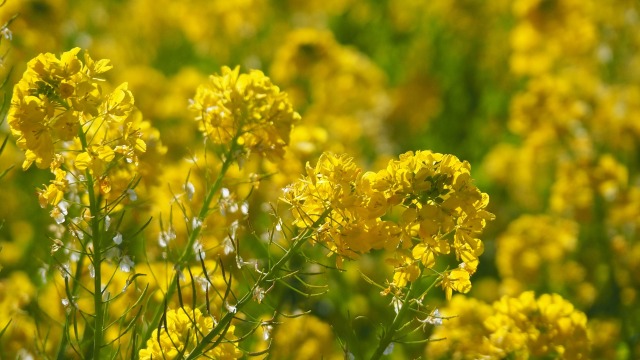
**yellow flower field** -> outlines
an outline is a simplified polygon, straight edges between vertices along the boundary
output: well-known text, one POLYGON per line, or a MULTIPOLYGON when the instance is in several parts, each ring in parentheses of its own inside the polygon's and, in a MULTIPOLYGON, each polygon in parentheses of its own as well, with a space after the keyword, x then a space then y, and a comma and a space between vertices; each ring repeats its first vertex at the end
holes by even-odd
POLYGON ((640 47, 640 4, 634 1, 556 0, 397 0, 393 1, 313 0, 0 0, 0 359, 640 359, 640 47))

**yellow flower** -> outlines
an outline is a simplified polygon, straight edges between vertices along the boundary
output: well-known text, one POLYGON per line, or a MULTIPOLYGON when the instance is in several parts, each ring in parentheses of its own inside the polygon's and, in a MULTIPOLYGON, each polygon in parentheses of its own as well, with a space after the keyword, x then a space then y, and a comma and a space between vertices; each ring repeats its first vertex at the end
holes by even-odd
POLYGON ((69 186, 69 182, 66 177, 68 173, 59 168, 54 170, 55 178, 45 189, 38 190, 38 194, 40 206, 44 208, 45 206, 50 205, 54 206, 58 204, 63 198, 68 186, 69 186))
POLYGON ((120 123, 127 119, 134 108, 134 101, 132 93, 128 89, 128 85, 126 82, 121 84, 108 95, 99 108, 100 114, 108 121, 114 121, 120 123))
MULTIPOLYGON (((170 359, 181 358, 188 355, 203 338, 213 327, 213 321, 212 317, 203 315, 199 309, 192 309, 188 307, 182 307, 177 309, 167 311, 165 315, 166 319, 166 328, 163 324, 160 329, 154 330, 152 336, 147 342, 147 348, 140 350, 139 356, 141 360, 155 359, 162 359, 166 358, 170 359)), ((206 351, 203 355, 209 358, 222 359, 236 359, 242 357, 242 353, 231 341, 236 339, 233 333, 236 327, 230 326, 226 333, 226 339, 214 348, 206 351)), ((213 338, 213 342, 218 341, 213 338)))
POLYGON ((539 75, 549 71, 571 59, 575 62, 580 61, 593 51, 597 42, 597 32, 596 19, 591 12, 592 2, 586 1, 563 0, 549 1, 515 0, 512 6, 516 21, 511 37, 512 56, 510 60, 512 72, 518 75, 539 75))
MULTIPOLYGON (((389 205, 403 209, 398 224, 402 232, 402 243, 409 247, 413 247, 413 258, 427 268, 431 268, 436 265, 435 257, 442 254, 449 254, 452 248, 464 271, 454 270, 450 275, 455 275, 454 279, 466 277, 466 281, 449 281, 449 273, 444 277, 443 288, 447 289, 447 297, 451 298, 451 290, 467 292, 470 286, 468 279, 477 269, 479 255, 484 251, 483 242, 477 238, 482 232, 488 221, 493 219, 493 215, 485 210, 489 201, 488 195, 481 192, 473 183, 470 173, 470 165, 452 155, 435 153, 428 151, 420 151, 401 154, 398 160, 391 160, 385 169, 370 177, 372 182, 372 188, 383 193, 389 205), (420 240, 416 245, 413 240, 420 240)), ((405 272, 401 267, 396 271, 405 272)))
MULTIPOLYGON (((147 151, 146 137, 142 130, 154 132, 135 108, 133 96, 124 82, 108 94, 103 95, 103 80, 96 77, 112 68, 107 59, 95 61, 85 51, 83 60, 79 57, 80 47, 63 53, 59 58, 50 53, 40 54, 28 63, 27 69, 15 87, 8 116, 8 122, 12 133, 17 139, 17 144, 25 153, 24 170, 28 169, 34 162, 40 168, 49 167, 56 177, 50 184, 38 192, 41 205, 57 205, 64 197, 67 191, 81 191, 83 187, 69 186, 67 178, 83 182, 87 169, 94 178, 95 189, 102 194, 105 201, 121 196, 138 174, 139 156, 147 151)), ((153 149, 154 153, 164 152, 156 134, 153 149)))
POLYGON ((534 357, 554 356, 566 359, 583 359, 588 357, 590 347, 586 329, 587 319, 585 314, 575 309, 572 304, 556 294, 543 294, 536 300, 533 292, 526 292, 517 297, 504 297, 493 305, 495 313, 485 320, 485 326, 491 333, 489 337, 494 345, 501 348, 508 354, 529 354, 534 357))
POLYGON ((514 289, 506 294, 511 294, 519 293, 523 287, 538 288, 544 285, 550 285, 555 288, 562 286, 572 286, 574 282, 581 283, 576 279, 564 280, 568 274, 567 266, 570 261, 566 259, 575 250, 578 240, 578 224, 572 221, 544 215, 523 215, 510 223, 508 229, 498 237, 497 242, 496 265, 503 280, 514 289))
POLYGON ((393 281, 385 293, 389 293, 392 287, 403 287, 419 278, 423 268, 430 269, 434 267, 438 256, 449 254, 452 248, 461 268, 443 274, 442 285, 450 299, 453 290, 465 293, 470 289, 470 276, 476 271, 480 256, 484 250, 483 242, 478 238, 489 220, 493 220, 493 215, 485 210, 489 200, 488 196, 478 190, 470 176, 470 165, 450 155, 421 151, 402 154, 399 159, 390 161, 386 168, 378 172, 362 173, 349 156, 323 153, 315 167, 307 165, 307 176, 285 188, 284 201, 291 205, 295 225, 308 228, 325 215, 313 236, 311 241, 324 243, 332 252, 338 255, 337 262, 340 267, 343 258, 352 259, 376 249, 384 249, 393 253, 389 261, 394 267, 393 281), (381 220, 387 215, 391 220, 381 220))
MULTIPOLYGON (((400 288, 405 286, 409 283, 415 281, 420 275, 420 269, 411 256, 403 251, 397 251, 394 259, 389 259, 387 262, 394 266, 393 285, 400 288)), ((390 289, 387 289, 382 292, 386 294, 390 292, 390 289)))
POLYGON ((326 359, 341 359, 344 357, 335 348, 335 339, 330 325, 311 315, 305 315, 292 318, 282 318, 283 322, 274 330, 273 342, 270 349, 270 357, 280 359, 308 359, 308 360, 321 358, 326 359))
POLYGON ((232 69, 223 67, 220 75, 211 76, 208 83, 201 85, 198 89, 190 107, 197 115, 196 119, 199 125, 199 129, 215 144, 223 144, 229 146, 232 139, 249 152, 256 152, 264 156, 281 158, 284 153, 284 148, 289 142, 290 132, 294 124, 300 120, 299 114, 294 111, 285 93, 276 86, 260 70, 252 70, 247 74, 239 74, 239 67, 232 69))
POLYGON ((300 227, 308 227, 320 219, 321 215, 329 211, 312 241, 325 243, 332 252, 338 255, 338 265, 342 262, 343 258, 352 259, 373 249, 394 249, 399 241, 400 230, 393 222, 380 220, 387 207, 384 198, 381 193, 371 187, 367 179, 363 178, 361 169, 356 166, 352 158, 344 154, 323 153, 315 167, 307 164, 307 176, 291 185, 285 189, 284 201, 291 205, 294 218, 294 224, 300 227))
POLYGON ((440 309, 443 319, 442 325, 435 327, 425 351, 428 359, 494 359, 501 358, 503 354, 500 349, 492 345, 488 337, 488 332, 483 323, 485 319, 493 314, 493 309, 491 305, 470 297, 456 295, 447 303, 445 308, 440 309))
POLYGON ((462 293, 467 293, 471 289, 470 274, 467 270, 458 268, 445 273, 443 273, 441 281, 441 286, 445 291, 446 296, 447 300, 451 299, 453 290, 462 293))
POLYGON ((585 314, 575 309, 572 304, 556 294, 543 294, 536 300, 534 292, 526 292, 517 297, 506 296, 490 305, 479 301, 456 295, 442 311, 444 318, 443 324, 435 329, 431 339, 440 341, 430 341, 426 350, 429 358, 444 359, 472 359, 483 358, 496 359, 513 358, 518 359, 539 358, 588 359, 590 343, 587 334, 587 319, 585 314))
POLYGON ((89 100, 86 92, 81 91, 83 88, 97 86, 82 63, 77 57, 80 49, 76 48, 64 53, 58 59, 52 53, 41 54, 29 62, 22 78, 15 86, 8 117, 8 121, 12 132, 18 139, 18 145, 28 154, 22 168, 27 169, 35 161, 38 168, 46 168, 51 164, 55 152, 54 144, 61 140, 65 141, 72 140, 77 134, 81 119, 78 111, 83 111, 74 107, 74 102, 84 103, 89 100))

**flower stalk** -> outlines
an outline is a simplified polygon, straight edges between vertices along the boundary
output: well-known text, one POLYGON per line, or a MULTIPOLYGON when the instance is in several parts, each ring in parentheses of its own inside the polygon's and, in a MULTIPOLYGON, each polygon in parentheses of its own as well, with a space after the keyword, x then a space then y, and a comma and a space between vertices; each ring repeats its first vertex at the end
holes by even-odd
POLYGON ((405 323, 405 319, 411 305, 410 302, 414 297, 417 292, 417 287, 415 282, 412 282, 409 287, 406 295, 402 301, 402 305, 391 324, 388 328, 384 330, 383 335, 376 349, 371 357, 371 360, 376 360, 381 358, 386 350, 392 342, 399 328, 405 323))
MULTIPOLYGON (((216 179, 206 195, 201 208, 198 214, 198 218, 203 222, 210 210, 210 206, 215 196, 221 188, 223 180, 232 163, 236 160, 234 154, 238 147, 237 141, 239 134, 233 138, 230 149, 223 156, 223 162, 216 179)), ((189 259, 195 255, 193 246, 200 234, 202 226, 197 226, 192 229, 188 239, 187 244, 179 258, 177 265, 182 266, 189 259)), ((148 327, 143 336, 139 344, 145 347, 146 340, 150 338, 156 324, 158 324, 164 312, 164 307, 158 307, 152 318, 148 327)), ((173 277, 164 296, 165 301, 172 298, 178 286, 178 281, 177 277, 173 277)))
POLYGON ((324 222, 326 217, 331 213, 331 209, 327 208, 314 223, 298 236, 298 238, 280 259, 266 272, 260 276, 253 286, 238 302, 235 306, 235 312, 229 311, 220 319, 216 325, 202 340, 194 349, 186 360, 196 359, 203 353, 207 347, 215 347, 224 337, 219 335, 224 333, 237 313, 253 299, 255 290, 262 287, 267 287, 268 284, 276 279, 277 275, 282 268, 314 234, 319 226, 324 222), (212 340, 217 337, 216 342, 212 343, 212 340))
MULTIPOLYGON (((85 172, 87 181, 87 188, 89 199, 89 207, 91 218, 90 222, 93 247, 92 258, 92 264, 94 268, 94 285, 93 298, 94 302, 93 347, 92 356, 96 359, 100 359, 103 338, 104 324, 104 317, 102 285, 102 279, 101 264, 103 260, 102 239, 102 233, 100 223, 102 218, 99 206, 100 200, 96 194, 94 188, 94 180, 90 170, 88 168, 85 172)), ((85 134, 81 127, 79 130, 79 136, 84 152, 88 148, 85 134)))

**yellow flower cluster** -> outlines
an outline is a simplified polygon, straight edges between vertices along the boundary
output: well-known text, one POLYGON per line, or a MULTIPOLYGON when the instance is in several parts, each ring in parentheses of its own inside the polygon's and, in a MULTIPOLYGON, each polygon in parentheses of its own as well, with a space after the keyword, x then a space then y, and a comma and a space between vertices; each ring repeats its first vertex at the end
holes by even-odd
POLYGON ((247 74, 239 74, 239 67, 232 69, 223 67, 220 75, 214 75, 209 78, 209 82, 200 86, 197 90, 195 97, 192 101, 190 107, 197 115, 196 119, 199 125, 199 129, 215 144, 221 144, 231 146, 230 141, 234 141, 248 151, 257 153, 270 158, 281 158, 284 153, 284 148, 289 142, 289 136, 293 125, 300 120, 299 114, 294 111, 285 93, 280 91, 278 87, 272 84, 271 80, 258 70, 252 70, 247 74))
POLYGON ((588 358, 589 346, 586 329, 587 319, 585 314, 575 309, 573 305, 556 294, 544 294, 536 299, 533 292, 526 292, 515 298, 504 297, 493 305, 495 314, 485 320, 485 325, 491 334, 492 342, 499 346, 507 353, 518 353, 523 350, 535 357, 554 355, 569 359, 588 358))
MULTIPOLYGON (((151 338, 147 342, 147 347, 139 352, 140 360, 161 359, 173 359, 186 358, 195 347, 209 331, 211 331, 214 325, 214 321, 212 317, 206 316, 198 309, 192 309, 187 306, 172 310, 166 311, 164 324, 158 329, 153 331, 151 338)), ((205 352, 203 356, 216 359, 239 359, 243 354, 232 341, 236 339, 233 333, 235 328, 232 324, 226 332, 226 339, 222 341, 219 345, 205 352)))
POLYGON ((483 322, 494 313, 492 306, 480 300, 470 297, 456 295, 448 302, 446 307, 439 310, 442 320, 442 324, 436 327, 426 348, 426 358, 431 359, 444 359, 467 360, 483 358, 493 359, 498 357, 489 355, 498 354, 499 350, 491 342, 483 322))
POLYGON ((444 318, 443 325, 436 328, 431 337, 432 341, 427 347, 426 352, 429 358, 442 359, 503 359, 508 358, 519 359, 538 358, 589 359, 590 345, 587 333, 587 319, 585 314, 575 309, 572 304, 556 294, 545 294, 536 299, 535 294, 530 291, 515 297, 505 296, 491 306, 477 300, 456 296, 442 312, 444 318))
POLYGON ((576 250, 578 238, 578 224, 572 221, 545 215, 524 215, 510 223, 508 229, 498 238, 496 258, 496 264, 504 285, 506 286, 506 294, 518 294, 525 288, 541 289, 543 285, 551 286, 555 290, 561 290, 565 286, 575 283, 581 283, 584 279, 584 269, 566 258, 576 250))
POLYGON ((41 206, 57 205, 69 190, 71 182, 76 182, 85 177, 87 171, 96 179, 95 186, 106 199, 121 196, 136 175, 140 155, 148 150, 141 128, 150 128, 135 109, 133 97, 125 82, 106 94, 100 75, 112 68, 108 60, 94 61, 85 51, 83 61, 78 55, 81 48, 75 48, 62 54, 60 59, 50 53, 41 54, 29 62, 23 77, 15 86, 7 121, 20 148, 25 151, 26 158, 22 169, 28 169, 34 162, 40 168, 50 168, 55 177, 48 186, 38 192, 41 206))
POLYGON ((554 213, 580 220, 591 219, 597 193, 609 200, 616 196, 626 184, 627 170, 619 162, 637 149, 639 131, 633 115, 637 113, 637 100, 628 86, 610 86, 602 82, 584 69, 574 70, 551 75, 541 75, 530 80, 525 90, 513 97, 511 104, 511 116, 508 124, 511 131, 522 137, 522 144, 518 147, 508 144, 498 144, 486 158, 485 165, 492 178, 509 185, 510 195, 530 210, 542 210, 542 202, 535 192, 522 192, 521 187, 533 188, 540 192, 550 192, 549 207, 554 213))
POLYGON ((60 59, 50 53, 42 54, 30 61, 22 78, 15 87, 8 119, 12 132, 18 139, 17 144, 26 152, 26 159, 22 169, 28 169, 34 161, 39 168, 46 168, 51 165, 56 154, 54 146, 63 147, 62 142, 70 141, 77 137, 81 125, 88 120, 87 116, 94 117, 98 115, 98 107, 101 102, 101 88, 96 77, 112 68, 108 60, 93 61, 86 52, 84 58, 86 65, 78 58, 79 48, 63 53, 60 59))
MULTIPOLYGON (((493 219, 493 215, 485 210, 490 198, 475 186, 470 175, 470 164, 451 155, 435 153, 428 151, 419 151, 415 153, 410 152, 401 155, 398 160, 392 160, 386 168, 376 174, 373 188, 383 192, 390 206, 402 208, 399 223, 401 230, 402 247, 406 249, 411 248, 410 262, 406 262, 409 255, 399 254, 404 263, 397 266, 393 282, 399 287, 415 279, 417 270, 416 259, 427 268, 433 268, 437 256, 450 253, 452 248, 460 267, 452 271, 451 282, 459 279, 466 284, 469 275, 476 272, 478 264, 478 257, 484 252, 484 245, 478 237, 483 231, 487 221, 493 219)), ((468 292, 467 286, 455 285, 454 290, 468 292)), ((447 298, 451 297, 451 288, 446 286, 447 298)))
POLYGON ((30 341, 37 333, 36 323, 29 315, 27 311, 36 294, 36 288, 31 282, 27 274, 21 271, 17 271, 10 274, 8 277, 0 279, 0 333, 6 326, 6 330, 0 339, 0 344, 5 354, 16 354, 22 352, 25 354, 29 354, 35 351, 35 344, 30 341))
MULTIPOLYGON (((600 353, 626 349, 616 357, 637 357, 637 341, 624 341, 625 335, 611 329, 612 323, 637 333, 637 324, 638 284, 636 273, 640 268, 640 251, 638 231, 640 208, 640 189, 636 172, 639 138, 638 115, 640 94, 637 85, 637 55, 626 52, 629 43, 638 44, 638 6, 626 1, 615 1, 605 6, 593 1, 557 0, 553 1, 519 0, 512 3, 517 25, 511 31, 512 44, 511 71, 525 82, 523 87, 511 97, 508 127, 521 141, 498 144, 486 159, 487 169, 493 179, 508 185, 504 204, 518 201, 518 210, 525 212, 545 212, 546 215, 517 217, 499 238, 496 254, 496 264, 501 275, 501 292, 512 295, 526 289, 560 292, 583 310, 590 313, 599 308, 620 309, 608 313, 599 324, 593 324, 594 342, 599 342, 600 353), (615 314, 625 314, 616 320, 608 316, 615 314)), ((612 358, 599 354, 593 358, 612 358)))
POLYGON ((594 5, 593 1, 561 0, 548 1, 534 0, 517 0, 512 3, 513 14, 518 21, 511 35, 511 44, 513 51, 510 61, 512 71, 517 74, 536 75, 551 70, 561 62, 567 61, 566 57, 576 57, 585 55, 592 51, 596 41, 596 28, 591 15, 594 5))
POLYGON ((379 219, 387 210, 386 201, 381 193, 372 189, 369 182, 362 176, 362 172, 348 155, 344 154, 323 153, 314 168, 307 164, 307 177, 285 188, 285 201, 291 205, 294 218, 294 225, 301 227, 308 227, 318 220, 322 222, 313 240, 327 245, 332 252, 338 255, 338 265, 341 266, 343 258, 354 258, 375 249, 394 249, 399 241, 397 226, 391 222, 379 219), (330 213, 322 219, 323 214, 329 209, 330 213))
POLYGON ((331 326, 312 315, 304 315, 289 319, 283 319, 283 322, 275 329, 270 354, 272 358, 289 359, 310 360, 319 358, 328 359, 343 359, 342 354, 334 350, 334 336, 331 326))
POLYGON ((347 155, 323 154, 315 167, 307 166, 307 176, 285 189, 285 201, 291 204, 296 226, 307 227, 321 221, 313 240, 327 245, 332 253, 338 254, 338 266, 344 258, 354 258, 375 249, 385 249, 393 252, 394 276, 391 285, 400 288, 417 279, 421 272, 420 265, 428 269, 434 268, 438 256, 454 252, 460 267, 443 275, 442 285, 450 299, 452 290, 467 292, 470 288, 469 277, 477 270, 478 256, 485 250, 482 241, 477 238, 493 215, 485 210, 488 203, 488 196, 477 189, 470 176, 470 165, 453 156, 425 151, 403 153, 398 160, 391 160, 386 168, 378 172, 363 173, 347 155), (386 217, 398 216, 398 221, 382 220, 386 217))
POLYGON ((531 80, 527 85, 526 91, 516 95, 511 104, 511 116, 509 120, 509 127, 512 132, 522 136, 530 136, 535 132, 544 135, 545 139, 554 140, 558 137, 576 134, 580 129, 581 123, 588 111, 587 105, 580 97, 580 85, 573 76, 554 76, 545 74, 531 80))
POLYGON ((270 70, 273 80, 282 86, 290 95, 296 109, 304 109, 304 122, 297 127, 292 135, 293 139, 308 138, 296 144, 292 143, 292 147, 306 156, 319 154, 323 151, 330 151, 338 153, 347 152, 358 157, 363 140, 376 152, 389 153, 388 131, 384 127, 383 121, 389 111, 390 98, 385 88, 386 79, 380 68, 363 54, 350 47, 342 45, 336 40, 331 32, 310 28, 299 28, 291 31, 281 43, 276 52, 270 70))

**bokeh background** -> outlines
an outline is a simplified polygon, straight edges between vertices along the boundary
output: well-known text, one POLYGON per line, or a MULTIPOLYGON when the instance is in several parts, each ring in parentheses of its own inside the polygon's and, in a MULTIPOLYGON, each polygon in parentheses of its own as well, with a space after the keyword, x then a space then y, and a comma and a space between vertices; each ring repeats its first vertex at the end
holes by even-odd
MULTIPOLYGON (((484 233, 485 248, 469 297, 486 304, 527 291, 558 294, 587 315, 592 358, 640 358, 640 151, 640 5, 637 1, 553 0, 428 0, 306 0, 114 0, 110 1, 6 0, 0 10, 0 75, 5 114, 13 86, 21 76, 28 60, 42 52, 60 53, 77 46, 87 50, 94 59, 110 58, 115 68, 105 75, 110 83, 128 82, 138 108, 157 132, 156 165, 146 169, 141 204, 130 216, 130 229, 150 216, 164 217, 172 195, 166 184, 181 185, 191 161, 198 156, 202 139, 187 107, 198 86, 224 65, 263 70, 290 98, 303 120, 293 131, 288 161, 248 166, 247 173, 268 173, 251 199, 249 218, 256 229, 267 228, 272 220, 262 206, 277 201, 280 189, 303 174, 305 161, 314 162, 323 151, 348 152, 364 169, 378 169, 402 152, 423 149, 452 154, 470 163, 477 186, 491 196, 490 210, 497 216, 484 233)), ((5 122, 0 129, 8 138, 0 159, 0 196, 0 329, 12 318, 13 322, 0 341, 6 359, 51 351, 44 342, 33 344, 34 332, 43 340, 64 310, 61 304, 50 304, 48 298, 57 296, 51 246, 55 231, 48 213, 40 208, 34 190, 49 181, 49 174, 34 168, 24 172, 19 168, 24 155, 18 150, 5 122)), ((365 354, 377 343, 377 325, 394 317, 390 301, 361 276, 361 272, 374 279, 387 279, 391 270, 381 255, 368 255, 347 264, 344 273, 330 268, 322 257, 322 249, 312 249, 297 261, 309 274, 305 279, 327 291, 322 296, 306 297, 293 291, 278 293, 278 308, 289 314, 310 310, 310 316, 283 319, 273 330, 272 358, 342 358, 345 353, 365 354)), ((457 348, 433 350, 418 340, 432 337, 433 326, 410 335, 414 343, 396 347, 390 356, 400 359, 422 356, 450 358, 457 348)), ((157 238, 163 230, 157 221, 129 242, 131 258, 140 260, 143 253, 161 257, 157 238)), ((221 234, 211 234, 221 244, 234 216, 216 220, 221 234)), ((448 306, 441 293, 435 292, 427 298, 435 306, 448 306)), ((235 194, 248 194, 257 184, 240 184, 235 194)), ((261 255, 251 253, 251 231, 245 229, 247 257, 261 255)), ((257 339, 245 346, 256 351, 266 346, 257 339)), ((196 173, 191 182, 206 181, 196 173)))

